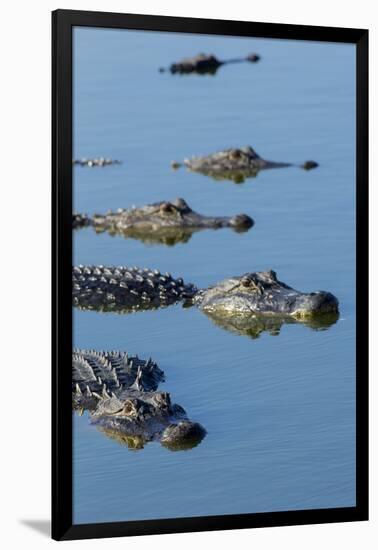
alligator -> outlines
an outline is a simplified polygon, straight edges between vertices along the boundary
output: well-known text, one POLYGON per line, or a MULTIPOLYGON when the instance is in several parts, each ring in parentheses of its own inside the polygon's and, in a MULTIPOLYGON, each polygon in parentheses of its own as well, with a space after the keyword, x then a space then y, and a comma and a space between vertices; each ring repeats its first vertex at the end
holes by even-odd
POLYGON ((230 217, 205 216, 193 211, 184 199, 178 198, 172 201, 162 201, 140 207, 134 207, 130 209, 119 209, 114 212, 109 210, 106 214, 95 214, 90 219, 87 215, 73 214, 73 227, 77 228, 91 225, 99 233, 107 231, 112 235, 119 234, 126 237, 138 239, 150 243, 158 243, 171 245, 188 240, 194 232, 209 228, 214 229, 229 227, 238 232, 246 231, 255 224, 249 216, 241 214, 230 217))
POLYGON ((296 166, 308 171, 318 166, 317 162, 310 160, 305 162, 301 165, 297 165, 285 162, 276 162, 263 159, 256 153, 252 147, 248 146, 241 148, 231 148, 201 157, 193 157, 189 159, 185 159, 182 163, 174 161, 171 165, 175 170, 183 165, 190 171, 197 172, 209 176, 217 180, 222 180, 226 179, 231 180, 236 183, 243 183, 247 177, 256 177, 260 170, 296 166))
POLYGON ((73 165, 77 165, 87 167, 105 167, 105 166, 121 164, 121 161, 108 158, 101 157, 99 158, 88 159, 86 158, 76 159, 72 161, 73 165))
POLYGON ((146 361, 115 350, 111 352, 74 349, 72 356, 72 397, 73 409, 82 413, 85 409, 90 412, 91 422, 111 438, 127 444, 129 448, 138 449, 143 448, 144 444, 151 441, 160 441, 163 446, 173 451, 190 449, 199 444, 206 434, 205 430, 199 423, 190 421, 182 407, 171 402, 170 393, 157 391, 158 383, 164 380, 164 372, 150 359, 146 361))
POLYGON ((180 302, 187 306, 195 305, 205 312, 226 318, 239 315, 250 316, 272 316, 293 318, 305 322, 314 317, 331 314, 338 314, 338 299, 329 292, 322 291, 306 293, 295 290, 278 279, 275 271, 252 272, 239 276, 232 277, 206 289, 198 289, 194 284, 184 283, 183 279, 175 279, 168 273, 164 275, 155 270, 123 267, 80 266, 73 268, 73 304, 83 309, 93 309, 101 311, 113 311, 125 313, 142 309, 152 309, 180 302))
MULTIPOLYGON (((168 70, 173 74, 190 74, 195 73, 201 75, 209 74, 210 75, 215 75, 220 66, 228 64, 243 62, 249 62, 253 63, 259 61, 260 57, 259 55, 253 53, 243 58, 237 58, 226 60, 220 60, 210 53, 209 55, 201 53, 193 57, 182 59, 181 61, 171 64, 168 70)), ((160 68, 159 72, 165 72, 166 68, 160 68)))

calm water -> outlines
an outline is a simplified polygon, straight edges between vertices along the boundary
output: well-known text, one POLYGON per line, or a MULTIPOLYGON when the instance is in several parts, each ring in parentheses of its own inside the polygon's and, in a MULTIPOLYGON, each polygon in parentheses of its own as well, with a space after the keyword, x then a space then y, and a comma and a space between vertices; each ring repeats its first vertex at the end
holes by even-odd
POLYGON ((162 269, 202 287, 228 276, 256 270, 275 269, 280 279, 303 291, 326 289, 340 298, 341 312, 339 321, 327 330, 317 331, 301 325, 284 325, 277 337, 264 332, 257 340, 222 329, 195 308, 186 309, 176 306, 164 310, 123 315, 74 311, 74 342, 76 347, 127 350, 146 358, 151 355, 166 372, 166 383, 161 386, 195 419, 205 426, 209 434, 197 448, 184 452, 170 452, 154 442, 140 451, 132 451, 105 437, 85 417, 74 416, 74 522, 79 523, 348 506, 355 505, 355 141, 355 53, 354 46, 254 39, 88 29, 76 29, 74 53, 74 157, 107 156, 125 161, 120 166, 92 169, 77 167, 74 171, 75 210, 89 214, 183 196, 193 209, 205 214, 228 215, 245 212, 255 219, 255 227, 242 235, 226 229, 196 233, 186 244, 148 246, 139 241, 95 234, 90 228, 75 233, 74 249, 75 263, 133 265, 162 269), (308 173, 296 168, 266 171, 240 185, 184 171, 171 171, 170 161, 229 147, 249 144, 267 159, 300 162, 314 158, 321 167, 308 173), (216 76, 181 76, 158 72, 158 68, 202 51, 227 59, 257 52, 263 57, 258 64, 238 64, 221 67, 216 76))

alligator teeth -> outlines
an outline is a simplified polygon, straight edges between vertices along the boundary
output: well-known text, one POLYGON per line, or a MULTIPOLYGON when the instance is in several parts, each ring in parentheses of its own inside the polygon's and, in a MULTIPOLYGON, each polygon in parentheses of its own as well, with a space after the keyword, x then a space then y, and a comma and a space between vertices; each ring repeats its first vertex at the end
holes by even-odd
POLYGON ((80 395, 82 395, 82 392, 78 383, 76 383, 75 390, 76 388, 76 393, 80 395))

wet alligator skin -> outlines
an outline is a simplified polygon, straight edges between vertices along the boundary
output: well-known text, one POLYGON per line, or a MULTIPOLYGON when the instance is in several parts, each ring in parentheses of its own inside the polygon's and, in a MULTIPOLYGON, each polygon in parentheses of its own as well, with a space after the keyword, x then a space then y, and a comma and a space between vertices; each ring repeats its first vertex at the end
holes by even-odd
POLYGON ((252 272, 226 279, 205 290, 199 290, 193 298, 193 303, 203 310, 223 317, 240 315, 246 317, 253 315, 263 315, 281 317, 288 316, 305 321, 313 317, 331 314, 338 314, 338 299, 329 292, 321 291, 307 293, 298 291, 278 280, 276 272, 271 270, 263 272, 252 272))
POLYGON ((175 279, 168 273, 162 274, 158 270, 142 269, 135 267, 76 266, 72 270, 73 282, 72 290, 73 298, 73 305, 83 309, 124 313, 167 306, 192 297, 198 291, 193 285, 184 283, 182 278, 175 279))

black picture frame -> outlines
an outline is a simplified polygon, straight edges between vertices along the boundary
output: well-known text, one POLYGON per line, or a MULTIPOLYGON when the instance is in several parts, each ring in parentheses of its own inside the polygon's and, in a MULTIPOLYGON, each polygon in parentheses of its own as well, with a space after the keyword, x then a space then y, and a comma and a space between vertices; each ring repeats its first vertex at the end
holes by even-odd
POLYGON ((52 286, 52 536, 56 540, 61 540, 200 531, 339 522, 368 520, 368 30, 217 20, 64 10, 52 12, 52 286), (356 131, 357 238, 356 287, 357 310, 356 359, 356 507, 232 515, 193 517, 186 518, 74 525, 72 519, 72 451, 71 372, 67 365, 71 362, 72 342, 71 270, 72 264, 72 31, 73 26, 79 26, 189 33, 289 39, 349 43, 356 45, 357 122, 356 131))

